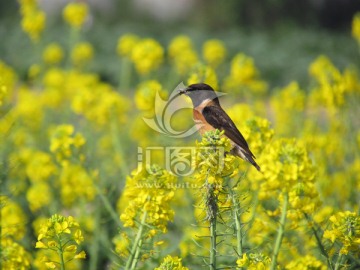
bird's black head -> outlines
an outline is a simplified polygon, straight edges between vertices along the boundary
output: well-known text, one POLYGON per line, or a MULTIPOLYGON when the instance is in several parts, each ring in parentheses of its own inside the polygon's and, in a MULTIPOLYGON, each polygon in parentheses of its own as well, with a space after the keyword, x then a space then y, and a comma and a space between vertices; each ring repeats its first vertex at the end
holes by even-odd
POLYGON ((196 107, 200 105, 203 101, 208 100, 212 100, 218 104, 219 104, 218 96, 217 95, 213 88, 209 85, 204 83, 196 83, 198 84, 194 84, 190 85, 186 88, 179 91, 179 94, 184 94, 190 97, 192 101, 194 107, 196 107))

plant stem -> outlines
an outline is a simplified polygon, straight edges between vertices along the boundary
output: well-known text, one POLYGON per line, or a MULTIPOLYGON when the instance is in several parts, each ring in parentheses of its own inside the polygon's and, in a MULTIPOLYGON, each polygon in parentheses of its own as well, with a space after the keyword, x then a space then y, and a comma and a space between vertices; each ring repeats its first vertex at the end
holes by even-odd
POLYGON ((214 185, 212 184, 207 184, 206 204, 207 206, 207 214, 210 224, 210 260, 209 267, 210 265, 210 270, 215 270, 216 268, 217 245, 216 241, 217 235, 216 227, 217 217, 218 211, 217 198, 214 193, 214 185))
POLYGON ((132 269, 130 270, 135 269, 137 263, 139 258, 139 255, 142 244, 142 236, 144 228, 145 222, 147 216, 147 212, 145 210, 144 212, 141 221, 140 226, 137 233, 134 243, 131 250, 130 255, 127 261, 125 268, 125 270, 132 269))
POLYGON ((342 253, 341 255, 339 255, 337 260, 335 264, 335 270, 339 270, 342 265, 342 263, 344 256, 342 253))
POLYGON ((128 91, 130 87, 132 71, 132 66, 130 61, 131 60, 126 57, 122 57, 121 62, 121 68, 120 73, 119 84, 118 89, 122 91, 128 91))
POLYGON ((329 257, 329 256, 326 251, 321 241, 321 240, 320 236, 319 236, 317 231, 313 224, 313 222, 310 218, 305 212, 304 215, 314 235, 318 246, 322 255, 326 258, 329 269, 333 270, 334 268, 332 262, 329 257))
POLYGON ((94 184, 96 191, 104 205, 106 209, 109 213, 113 219, 119 227, 122 225, 119 219, 118 213, 115 211, 110 202, 108 198, 105 196, 104 195, 100 189, 96 184, 94 184))
POLYGON ((99 198, 96 198, 96 205, 99 207, 96 207, 95 214, 95 232, 98 232, 94 234, 94 240, 91 246, 90 253, 90 263, 89 270, 96 270, 98 266, 98 259, 100 243, 100 239, 101 235, 100 232, 101 212, 101 208, 102 208, 100 204, 99 198))
POLYGON ((216 245, 216 213, 217 215, 216 211, 214 214, 215 214, 210 220, 210 239, 211 243, 210 252, 210 270, 215 270, 216 268, 216 252, 217 254, 216 245))
POLYGON ((242 242, 243 241, 242 236, 242 227, 240 217, 241 210, 240 208, 240 204, 237 197, 231 188, 230 189, 230 194, 232 198, 233 204, 234 205, 233 212, 235 224, 236 233, 237 241, 237 253, 238 257, 242 257, 243 253, 242 242))
POLYGON ((275 243, 274 250, 272 258, 271 266, 270 268, 271 270, 275 270, 277 266, 277 260, 281 245, 282 241, 285 231, 286 218, 288 203, 288 193, 284 193, 284 195, 281 218, 280 217, 280 222, 278 230, 277 238, 275 243))
POLYGON ((57 234, 57 238, 59 246, 58 250, 58 254, 60 258, 60 268, 61 270, 65 270, 65 265, 63 253, 63 248, 61 239, 57 234))

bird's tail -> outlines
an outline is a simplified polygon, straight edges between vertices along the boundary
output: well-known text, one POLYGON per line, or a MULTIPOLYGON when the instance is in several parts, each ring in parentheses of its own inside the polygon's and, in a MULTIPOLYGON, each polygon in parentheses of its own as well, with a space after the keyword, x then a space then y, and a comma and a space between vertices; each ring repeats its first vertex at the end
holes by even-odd
POLYGON ((233 153, 238 156, 252 164, 258 171, 261 171, 261 169, 259 165, 258 165, 254 159, 255 157, 249 149, 247 151, 238 146, 237 146, 232 149, 232 151, 233 153))

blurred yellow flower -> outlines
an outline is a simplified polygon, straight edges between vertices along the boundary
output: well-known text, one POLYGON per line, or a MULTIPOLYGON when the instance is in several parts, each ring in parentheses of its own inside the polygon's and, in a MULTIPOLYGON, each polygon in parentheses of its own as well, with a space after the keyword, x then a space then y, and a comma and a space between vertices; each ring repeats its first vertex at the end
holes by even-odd
POLYGON ((63 17, 66 22, 72 27, 76 28, 80 28, 85 22, 86 19, 88 15, 89 10, 88 5, 84 2, 71 2, 67 4, 63 10, 63 17))
POLYGON ((187 36, 183 35, 179 35, 172 39, 168 47, 168 50, 170 58, 175 58, 182 54, 182 52, 190 50, 193 50, 193 47, 191 39, 187 36))
POLYGON ((352 22, 352 36, 356 39, 360 46, 360 12, 357 12, 354 16, 352 22))
POLYGON ((304 114, 306 96, 304 90, 302 90, 297 82, 291 82, 290 84, 281 89, 272 96, 270 100, 274 112, 275 120, 275 128, 278 134, 283 135, 291 135, 295 136, 299 132, 299 128, 302 128, 301 122, 304 117, 303 112, 304 114))
POLYGON ((56 155, 56 160, 64 166, 68 166, 70 159, 82 162, 84 158, 80 151, 82 147, 86 141, 81 133, 75 133, 73 125, 58 125, 53 131, 51 137, 50 147, 50 151, 56 155))
POLYGON ((0 198, 1 230, 1 234, 8 237, 12 237, 13 239, 20 240, 24 237, 26 230, 27 218, 25 214, 19 205, 15 202, 11 200, 6 196, 1 195, 0 198))
POLYGON ((27 190, 26 194, 26 198, 29 204, 29 207, 32 212, 35 212, 43 207, 47 206, 51 203, 53 199, 53 195, 50 186, 46 183, 38 183, 31 185, 27 190))
POLYGON ((203 45, 203 57, 207 63, 211 66, 215 68, 224 61, 224 60, 226 56, 226 49, 224 43, 220 40, 214 39, 213 39, 206 41, 203 45))
POLYGON ((2 236, 1 241, 1 265, 2 269, 15 270, 20 270, 31 269, 31 265, 30 265, 32 260, 31 255, 26 251, 24 247, 14 241, 9 237, 6 237, 2 236))
POLYGON ((246 269, 251 270, 262 270, 269 269, 271 264, 271 258, 261 253, 244 253, 242 258, 239 258, 236 262, 238 267, 246 267, 246 269))
POLYGON ((91 202, 95 197, 96 193, 95 184, 97 173, 96 172, 88 173, 82 166, 78 165, 74 165, 70 165, 62 168, 60 173, 59 180, 61 185, 60 190, 61 200, 65 206, 71 206, 80 201, 84 201, 91 202))
POLYGON ((59 44, 55 43, 50 43, 45 49, 43 53, 43 61, 47 64, 57 64, 61 62, 64 56, 64 54, 63 50, 59 44))
POLYGON ((156 97, 158 95, 162 100, 166 100, 168 95, 167 93, 159 82, 154 80, 150 80, 152 81, 147 81, 143 82, 138 86, 136 90, 134 100, 135 98, 135 104, 137 108, 145 113, 149 117, 154 114, 154 109, 156 97))
POLYGON ((181 35, 174 38, 170 43, 168 47, 168 51, 169 57, 172 63, 173 63, 178 74, 183 75, 189 73, 194 66, 198 63, 198 57, 196 52, 194 51, 192 43, 190 38, 184 35, 181 35))
POLYGON ((163 259, 163 260, 160 266, 153 269, 156 270, 188 270, 188 268, 182 265, 182 259, 181 259, 178 257, 173 257, 169 255, 163 259))
POLYGON ((230 74, 225 78, 224 85, 224 90, 229 92, 233 91, 242 93, 246 96, 254 94, 262 94, 266 93, 268 87, 266 82, 259 79, 259 72, 255 66, 253 58, 250 57, 242 53, 238 53, 231 61, 230 74))
POLYGON ((148 38, 141 40, 136 44, 131 53, 131 59, 135 65, 137 72, 142 75, 145 75, 159 68, 163 61, 164 55, 164 51, 162 47, 156 40, 148 38))
POLYGON ((137 43, 140 41, 140 38, 137 36, 133 34, 125 34, 119 38, 117 43, 117 47, 116 50, 118 55, 121 56, 131 57, 132 51, 137 43))
POLYGON ((198 83, 205 83, 210 85, 216 92, 218 89, 218 82, 217 75, 213 68, 209 66, 199 64, 195 66, 195 67, 190 74, 188 78, 187 83, 188 85, 198 83))
POLYGON ((71 57, 72 63, 76 66, 81 66, 87 63, 92 59, 94 55, 94 51, 93 47, 90 43, 86 42, 82 42, 75 45, 71 52, 71 57))
POLYGON ((356 255, 359 254, 360 236, 360 216, 354 212, 347 211, 343 212, 339 212, 334 215, 330 217, 331 228, 324 231, 323 237, 330 240, 333 244, 335 241, 339 241, 342 245, 341 244, 340 254, 347 254, 350 252, 355 252, 356 255))
POLYGON ((22 9, 22 19, 21 24, 23 31, 27 33, 33 42, 37 42, 39 40, 40 36, 44 29, 45 28, 46 16, 44 12, 37 8, 37 4, 33 3, 26 3, 26 5, 24 1, 21 1, 22 6, 21 11, 22 9))
POLYGON ((285 269, 288 270, 310 270, 308 269, 315 270, 326 270, 327 268, 327 266, 313 256, 311 255, 307 255, 294 259, 296 260, 293 260, 285 266, 285 269))

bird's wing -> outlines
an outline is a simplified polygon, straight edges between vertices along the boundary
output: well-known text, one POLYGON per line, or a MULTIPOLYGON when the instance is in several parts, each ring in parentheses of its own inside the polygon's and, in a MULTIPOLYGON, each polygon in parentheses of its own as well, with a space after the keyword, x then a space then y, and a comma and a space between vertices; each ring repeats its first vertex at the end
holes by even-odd
POLYGON ((207 106, 203 109, 202 113, 205 119, 210 125, 219 130, 224 131, 224 134, 231 140, 246 151, 248 151, 254 158, 254 156, 249 149, 248 145, 246 141, 231 119, 221 107, 217 106, 207 106))

